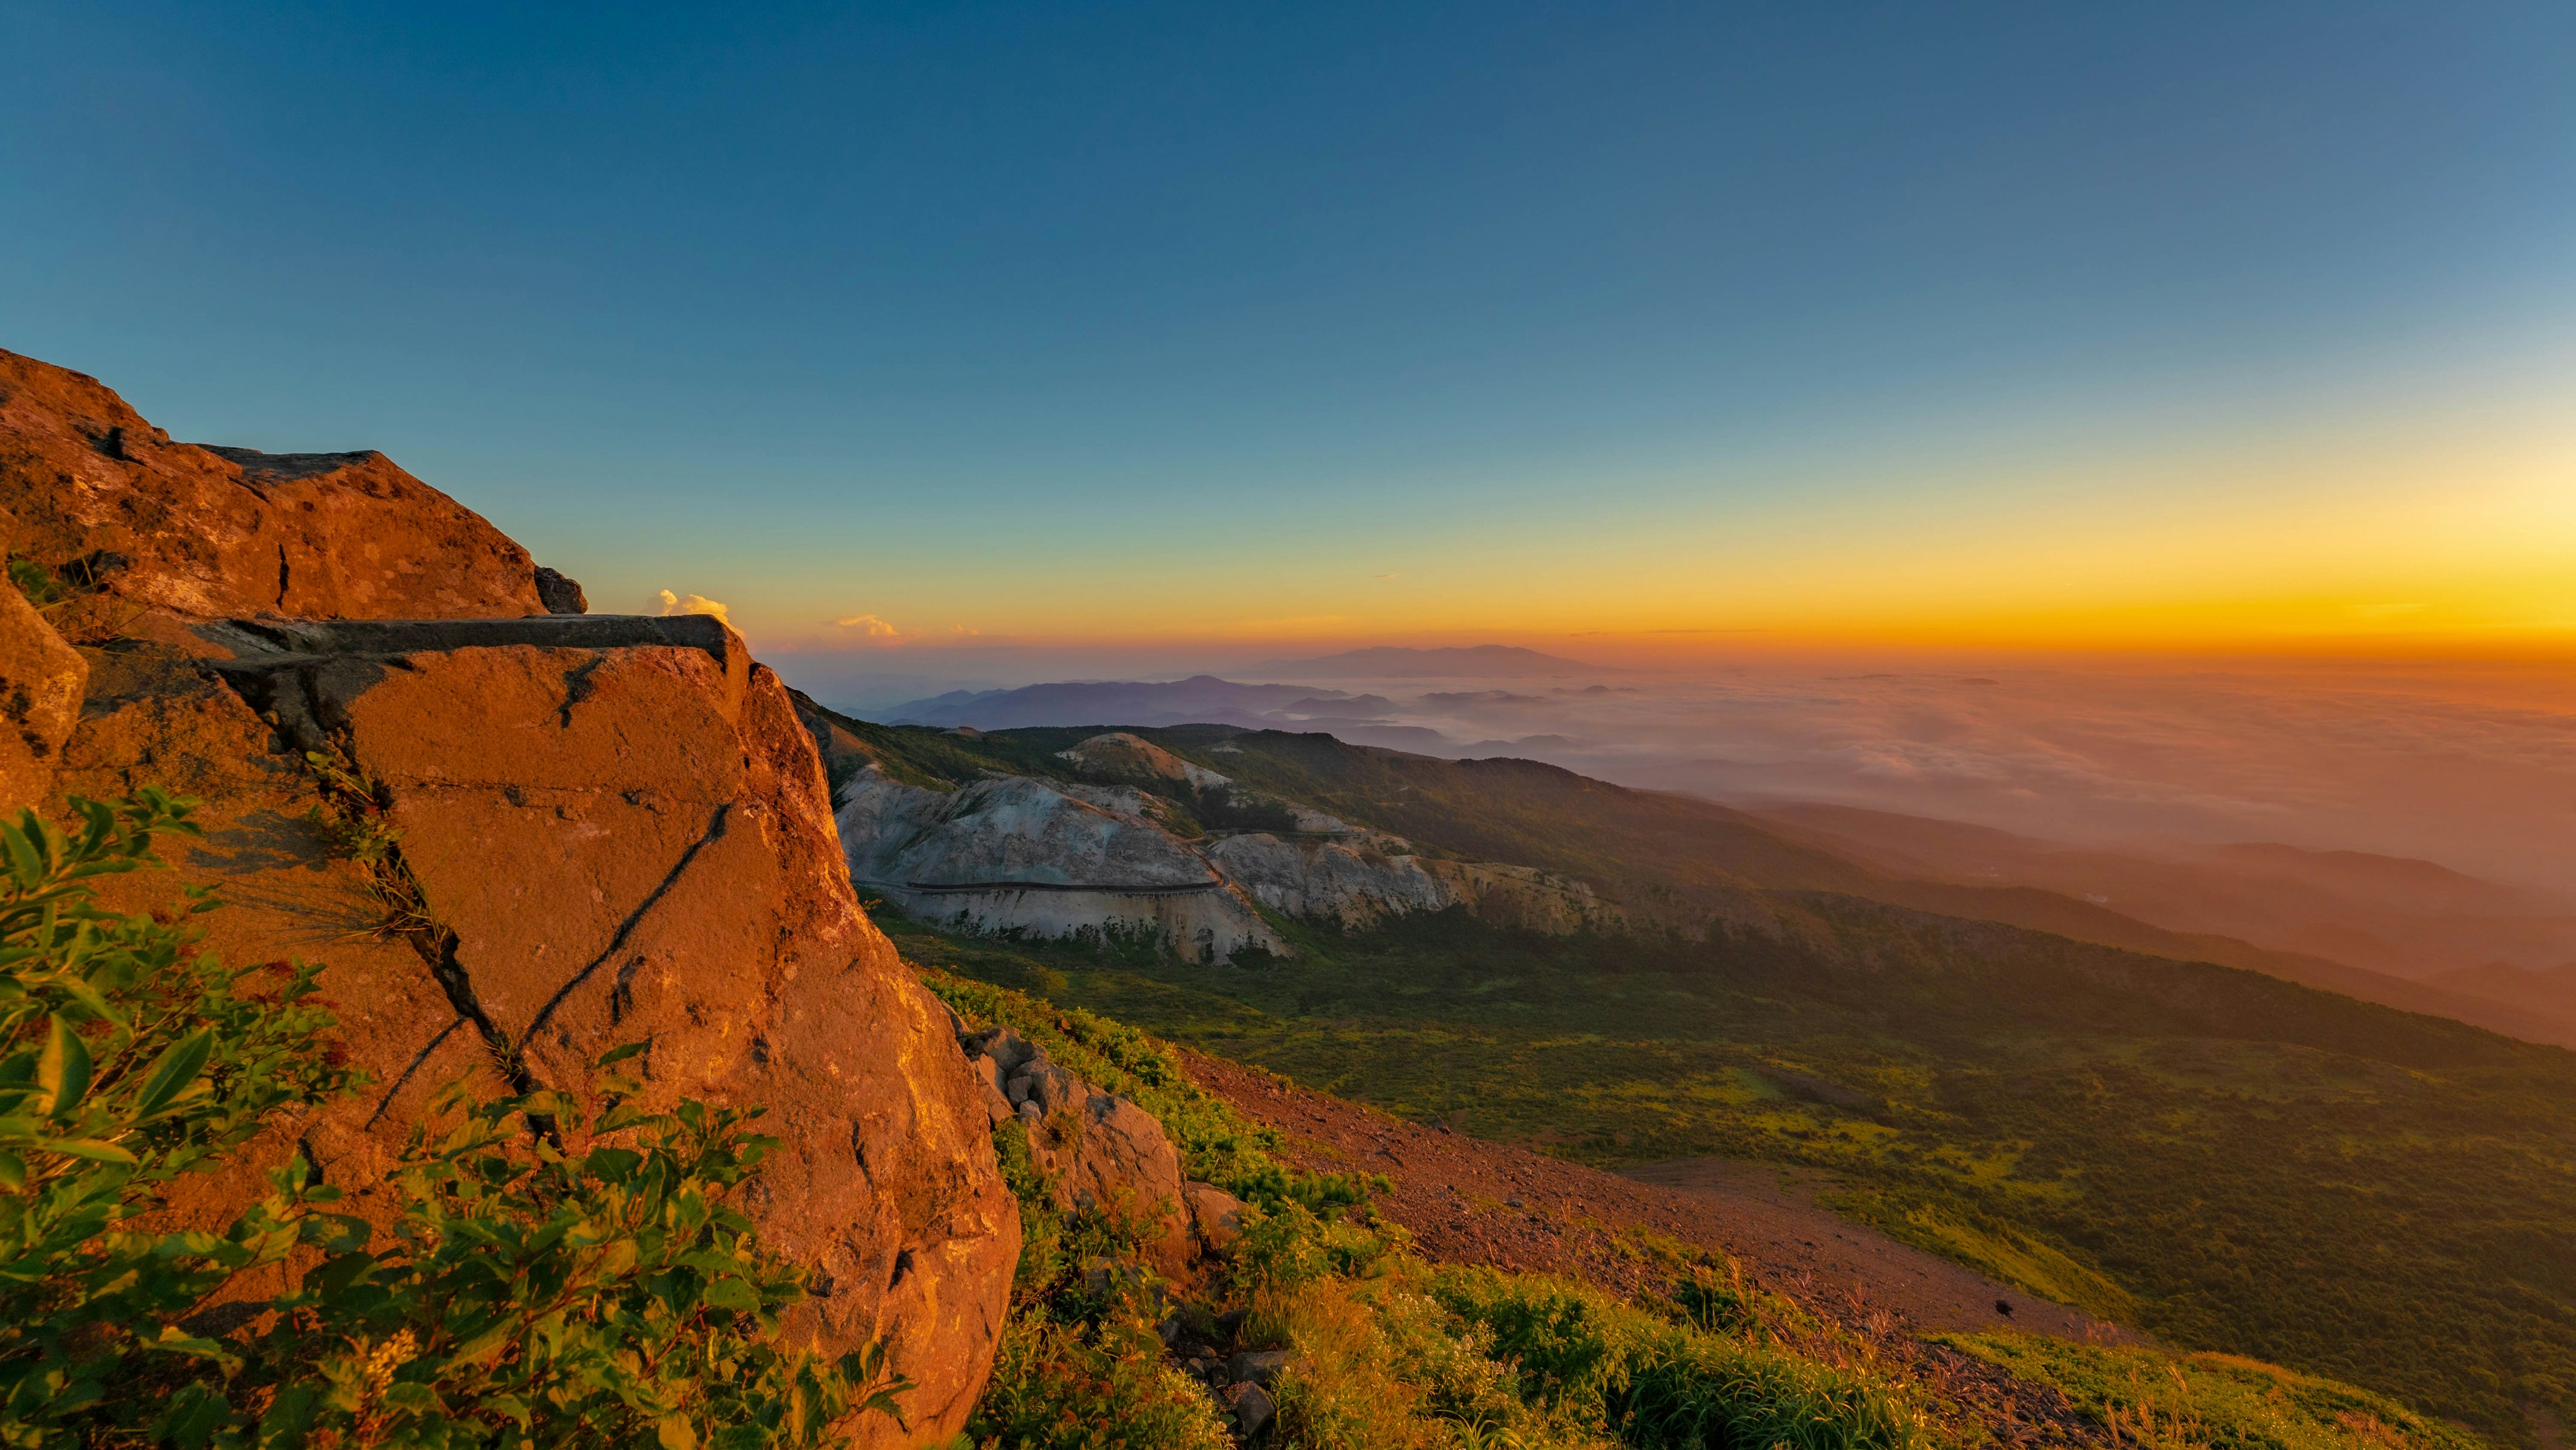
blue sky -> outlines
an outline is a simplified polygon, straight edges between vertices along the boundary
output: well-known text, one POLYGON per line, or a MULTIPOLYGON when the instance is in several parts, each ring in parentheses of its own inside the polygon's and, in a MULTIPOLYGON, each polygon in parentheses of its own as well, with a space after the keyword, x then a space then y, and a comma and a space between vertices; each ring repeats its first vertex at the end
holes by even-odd
MULTIPOLYGON (((2503 517, 2562 472, 2576 315, 2576 11, 2562 5, 1405 6, 373 7, 0 4, 0 345, 98 374, 179 436, 289 450, 379 446, 591 584, 598 607, 633 608, 664 586, 727 599, 758 641, 864 613, 931 635, 1395 637, 1698 625, 1761 614, 1760 601, 1691 578, 1767 569, 1776 600, 1832 595, 1836 555, 1897 559, 1922 530, 2161 516, 2187 497, 2198 529, 2255 528, 2244 507, 2331 507, 2325 454, 2452 458, 2463 439, 2508 439, 2503 517)), ((2374 481, 2403 536, 2407 498, 2464 484, 2427 464, 2374 481)), ((2473 565, 2398 554, 2375 566, 2421 594, 2473 565)), ((2179 608, 2172 542, 2162 535, 2136 607, 2179 608)))

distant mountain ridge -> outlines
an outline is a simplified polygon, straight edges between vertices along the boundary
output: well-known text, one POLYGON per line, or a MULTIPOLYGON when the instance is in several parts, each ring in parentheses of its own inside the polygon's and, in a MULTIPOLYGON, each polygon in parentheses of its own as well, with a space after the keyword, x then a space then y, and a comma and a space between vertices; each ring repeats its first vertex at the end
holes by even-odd
POLYGON ((1317 657, 1268 660, 1246 667, 1244 673, 1279 675, 1310 675, 1320 678, 1490 678, 1617 673, 1605 667, 1513 646, 1484 645, 1440 648, 1373 647, 1317 657))
POLYGON ((1368 746, 1438 752, 1454 743, 1437 730, 1381 718, 1395 706, 1377 695, 1355 695, 1305 684, 1242 683, 1201 674, 1179 681, 1062 682, 983 691, 957 691, 910 702, 881 712, 890 724, 992 730, 1086 726, 1156 728, 1196 724, 1324 732, 1368 746))
POLYGON ((1353 697, 1308 685, 1238 683, 1205 674, 1171 682, 1133 681, 1060 682, 982 691, 956 691, 895 706, 881 713, 889 724, 993 729, 1090 724, 1126 726, 1192 723, 1240 724, 1258 728, 1278 722, 1273 716, 1293 706, 1306 707, 1334 704, 1353 697))

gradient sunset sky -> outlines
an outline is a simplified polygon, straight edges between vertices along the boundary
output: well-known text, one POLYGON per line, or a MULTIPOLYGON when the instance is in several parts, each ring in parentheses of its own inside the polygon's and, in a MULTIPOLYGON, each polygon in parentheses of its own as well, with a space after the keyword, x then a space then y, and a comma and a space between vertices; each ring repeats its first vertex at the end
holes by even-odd
POLYGON ((642 610, 664 589, 714 598, 765 648, 1513 641, 1618 656, 1821 643, 2569 655, 2576 636, 2576 6, 2552 4, 948 6, 840 8, 0 4, 0 345, 101 376, 179 438, 297 451, 380 447, 585 582, 596 610, 642 610))

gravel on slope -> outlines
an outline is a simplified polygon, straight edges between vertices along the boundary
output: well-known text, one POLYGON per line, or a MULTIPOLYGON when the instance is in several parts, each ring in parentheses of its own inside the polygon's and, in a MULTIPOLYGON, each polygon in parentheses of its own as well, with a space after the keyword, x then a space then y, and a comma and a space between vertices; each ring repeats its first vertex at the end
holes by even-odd
POLYGON ((1671 1287, 1654 1258, 1637 1250, 1637 1230, 1733 1256, 1756 1286, 1783 1294, 1864 1334, 1964 1406, 2005 1444, 2104 1443, 2103 1433, 2053 1389, 2021 1382, 1990 1364, 1916 1338, 1922 1332, 2012 1329, 2086 1340, 2142 1343, 2138 1334, 1935 1257, 1821 1209, 1773 1166, 1702 1159, 1650 1166, 1622 1176, 1406 1120, 1297 1085, 1266 1071, 1180 1048, 1189 1076, 1244 1114, 1284 1135, 1288 1160, 1305 1170, 1383 1174, 1393 1187, 1372 1197, 1377 1210, 1412 1233, 1420 1250, 1435 1261, 1571 1275, 1630 1296, 1671 1287))

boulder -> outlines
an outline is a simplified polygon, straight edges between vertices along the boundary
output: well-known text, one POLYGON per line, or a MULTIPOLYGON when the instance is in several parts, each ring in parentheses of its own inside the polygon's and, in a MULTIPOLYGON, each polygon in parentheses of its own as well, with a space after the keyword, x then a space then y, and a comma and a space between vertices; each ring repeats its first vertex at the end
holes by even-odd
POLYGON ((1226 1374, 1232 1382, 1270 1386, 1286 1371, 1293 1357, 1290 1351, 1283 1349, 1257 1349, 1238 1352, 1227 1361, 1226 1374))
POLYGON ((993 1027, 977 1032, 960 1035, 961 1045, 970 1057, 979 1057, 990 1060, 1001 1076, 1008 1077, 1039 1054, 1038 1049, 1018 1034, 1005 1027, 993 1027))
POLYGON ((1227 1386, 1219 1395, 1220 1401, 1235 1420, 1238 1434, 1246 1442, 1255 1442, 1270 1425, 1276 1413, 1276 1406, 1270 1393, 1258 1384, 1239 1382, 1227 1386))
POLYGON ((457 618, 546 613, 534 566, 526 551, 472 511, 405 472, 380 453, 280 454, 172 442, 109 389, 86 375, 0 350, 0 509, 16 516, 11 549, 91 588, 64 632, 147 605, 193 619, 270 614, 321 617, 457 618))
POLYGON ((1183 1201, 1191 1228, 1201 1253, 1219 1259, 1230 1258, 1242 1231, 1243 1204, 1240 1200, 1210 1184, 1192 1181, 1183 1185, 1183 1201))
MULTIPOLYGON (((1009 1109, 1028 1130, 1033 1158, 1054 1183, 1057 1202, 1067 1209, 1106 1210, 1138 1216, 1147 1233, 1147 1257, 1166 1276, 1183 1273, 1202 1239, 1184 1195, 1178 1151, 1157 1119, 1129 1099, 1099 1091, 1014 1032, 998 1026, 961 1034, 959 1044, 977 1072, 999 1077, 1009 1109)), ((1239 1213, 1241 1205, 1207 1184, 1198 1187, 1239 1213)), ((1211 1218, 1225 1213, 1225 1207, 1211 1203, 1211 1218)))
POLYGON ((300 1146, 359 1212, 384 1217, 386 1174, 404 1137, 448 1079, 582 1089, 600 1053, 636 1041, 648 1099, 767 1105, 761 1130, 782 1140, 744 1203, 769 1245, 810 1270, 817 1290, 788 1331, 836 1352, 881 1339, 916 1387, 902 1398, 910 1432, 877 1415, 854 1425, 861 1446, 938 1443, 957 1432, 988 1371, 1019 1246, 1018 1212, 992 1157, 987 1106, 956 1048, 952 1022, 856 906, 834 835, 820 765, 777 680, 714 618, 542 617, 448 622, 241 621, 198 628, 192 643, 130 643, 94 653, 88 705, 64 751, 59 789, 109 796, 150 780, 206 798, 204 840, 172 845, 176 873, 109 879, 130 907, 167 899, 181 881, 214 884, 236 905, 208 916, 209 947, 245 964, 292 953, 327 961, 322 987, 341 1013, 340 1047, 374 1078, 367 1095, 286 1126, 174 1196, 172 1217, 201 1226, 219 1223, 260 1191, 259 1173, 300 1146), (371 870, 335 856, 306 813, 323 802, 300 752, 316 746, 337 752, 389 798, 398 865, 417 885, 431 921, 389 925, 371 870))
POLYGON ((1072 1113, 1048 1119, 1050 1127, 1070 1121, 1073 1131, 1059 1140, 1050 1167, 1059 1174, 1059 1193, 1070 1206, 1093 1211, 1106 1210, 1134 1215, 1146 1233, 1146 1257, 1160 1272, 1174 1277, 1184 1272, 1192 1256, 1193 1240, 1182 1201, 1179 1156, 1157 1119, 1126 1097, 1090 1092, 1072 1113))
POLYGON ((990 1122, 997 1125, 1012 1118, 1017 1110, 1003 1090, 997 1066, 992 1059, 978 1056, 969 1059, 970 1071, 975 1074, 980 1098, 983 1102, 990 1122))
POLYGON ((1091 1096, 1090 1088, 1073 1074, 1042 1057, 1026 1064, 1004 1083, 1005 1096, 1016 1105, 1022 1102, 1034 1103, 1042 1115, 1078 1111, 1091 1096))
POLYGON ((0 580, 0 818, 14 819, 20 810, 43 801, 49 793, 61 750, 77 719, 89 674, 88 662, 59 635, 16 588, 0 580))
POLYGON ((540 566, 534 570, 534 583, 540 602, 548 613, 558 615, 588 613, 586 597, 578 582, 551 568, 540 566))

